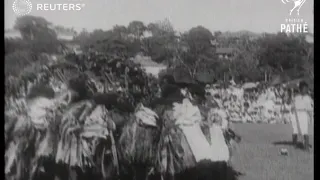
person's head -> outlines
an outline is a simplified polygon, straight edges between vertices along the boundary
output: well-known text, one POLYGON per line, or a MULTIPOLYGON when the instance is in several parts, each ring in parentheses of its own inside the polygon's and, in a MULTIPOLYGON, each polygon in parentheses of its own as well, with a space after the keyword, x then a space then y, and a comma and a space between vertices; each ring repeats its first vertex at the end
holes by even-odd
POLYGON ((160 102, 158 102, 156 101, 154 105, 159 104, 165 103, 166 104, 172 104, 173 102, 177 102, 181 103, 182 101, 185 97, 182 93, 181 91, 181 87, 178 86, 173 84, 165 84, 161 86, 161 96, 158 101, 160 102))
POLYGON ((216 99, 220 99, 220 95, 219 94, 215 94, 213 97, 216 99))
POLYGON ((232 95, 232 98, 235 102, 237 100, 237 96, 236 95, 232 95))
POLYGON ((211 97, 211 93, 209 92, 205 92, 205 97, 206 99, 210 99, 211 97))
POLYGON ((27 99, 31 100, 32 99, 39 97, 43 97, 49 99, 51 99, 55 97, 55 93, 52 87, 45 85, 36 85, 32 87, 27 94, 27 99))
POLYGON ((189 91, 192 97, 194 102, 197 104, 201 104, 205 101, 206 97, 205 95, 206 93, 203 87, 195 85, 193 86, 188 87, 188 91, 189 91))
POLYGON ((306 82, 302 81, 301 83, 300 81, 299 88, 300 93, 304 95, 308 93, 308 84, 306 82))
POLYGON ((244 104, 244 109, 247 110, 249 109, 249 104, 250 103, 246 102, 244 104))
POLYGON ((222 117, 220 116, 218 112, 219 110, 217 112, 217 108, 213 109, 211 109, 208 113, 208 122, 210 125, 215 124, 221 124, 222 121, 222 117))

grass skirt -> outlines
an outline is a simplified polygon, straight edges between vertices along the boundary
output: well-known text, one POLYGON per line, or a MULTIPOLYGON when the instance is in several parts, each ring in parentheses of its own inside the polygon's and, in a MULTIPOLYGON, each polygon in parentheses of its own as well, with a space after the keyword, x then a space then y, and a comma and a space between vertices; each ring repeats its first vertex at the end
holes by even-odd
POLYGON ((128 175, 137 171, 141 171, 140 173, 149 169, 153 167, 156 168, 159 161, 159 145, 160 133, 159 128, 142 126, 135 121, 134 117, 131 117, 129 122, 123 127, 121 135, 118 142, 118 152, 119 158, 120 170, 122 174, 126 174, 128 175))
POLYGON ((175 125, 172 119, 173 115, 172 116, 172 111, 165 111, 163 117, 164 123, 164 127, 162 131, 161 140, 161 160, 162 158, 161 165, 161 172, 165 172, 171 174, 175 174, 180 172, 188 168, 194 167, 196 163, 194 156, 186 138, 182 131, 179 127, 175 125))

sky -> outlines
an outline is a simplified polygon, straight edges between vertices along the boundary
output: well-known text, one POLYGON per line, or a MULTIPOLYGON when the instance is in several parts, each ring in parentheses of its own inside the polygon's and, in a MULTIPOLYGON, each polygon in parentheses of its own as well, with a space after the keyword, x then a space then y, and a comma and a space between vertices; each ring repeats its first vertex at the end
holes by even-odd
MULTIPOLYGON (((140 20, 146 24, 167 18, 173 25, 176 30, 181 31, 185 31, 196 26, 201 25, 212 31, 235 31, 246 30, 254 32, 276 32, 280 31, 280 24, 285 23, 285 19, 290 17, 289 12, 294 6, 293 0, 285 4, 278 0, 29 0, 34 6, 30 15, 41 16, 54 24, 69 27, 73 27, 77 30, 84 28, 90 31, 97 29, 110 29, 115 25, 127 25, 134 20, 140 20), (80 3, 85 5, 81 11, 70 11, 66 12, 56 11, 35 11, 35 3, 80 3)), ((307 22, 312 33, 313 31, 313 6, 314 0, 306 0, 300 11, 300 18, 307 22)), ((5 28, 11 28, 17 16, 14 13, 12 7, 14 0, 5 0, 5 28)), ((292 13, 293 17, 297 17, 295 12, 292 13)))

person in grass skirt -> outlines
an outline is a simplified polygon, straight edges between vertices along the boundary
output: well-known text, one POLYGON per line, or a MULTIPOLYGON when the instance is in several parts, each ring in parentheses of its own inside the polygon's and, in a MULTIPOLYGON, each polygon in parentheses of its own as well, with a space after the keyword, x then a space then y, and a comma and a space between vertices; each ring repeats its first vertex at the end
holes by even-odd
POLYGON ((308 151, 309 149, 309 131, 308 126, 311 122, 313 114, 312 104, 312 100, 310 96, 307 94, 308 90, 308 84, 305 82, 301 82, 299 85, 299 93, 297 93, 293 100, 292 107, 292 122, 293 134, 292 136, 293 140, 292 140, 294 145, 297 145, 298 138, 298 134, 302 135, 304 139, 304 149, 308 151))

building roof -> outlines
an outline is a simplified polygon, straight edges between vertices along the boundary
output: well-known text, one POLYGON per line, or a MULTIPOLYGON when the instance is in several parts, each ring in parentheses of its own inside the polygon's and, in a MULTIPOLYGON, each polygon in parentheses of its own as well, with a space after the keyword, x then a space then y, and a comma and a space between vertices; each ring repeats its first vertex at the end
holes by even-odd
POLYGON ((219 44, 216 39, 214 40, 212 40, 210 41, 211 45, 215 45, 213 46, 219 45, 219 44))
POLYGON ((233 54, 236 50, 233 48, 216 48, 216 53, 219 54, 233 54))
POLYGON ((146 66, 151 67, 159 67, 164 66, 166 65, 155 63, 157 62, 152 61, 152 59, 150 57, 138 55, 136 57, 132 59, 133 62, 137 64, 139 64, 146 67, 146 66))
POLYGON ((57 37, 59 40, 66 40, 70 41, 73 40, 73 36, 71 35, 64 35, 58 34, 57 37))
POLYGON ((6 31, 5 29, 5 38, 21 38, 22 37, 20 31, 11 29, 7 29, 6 31))

